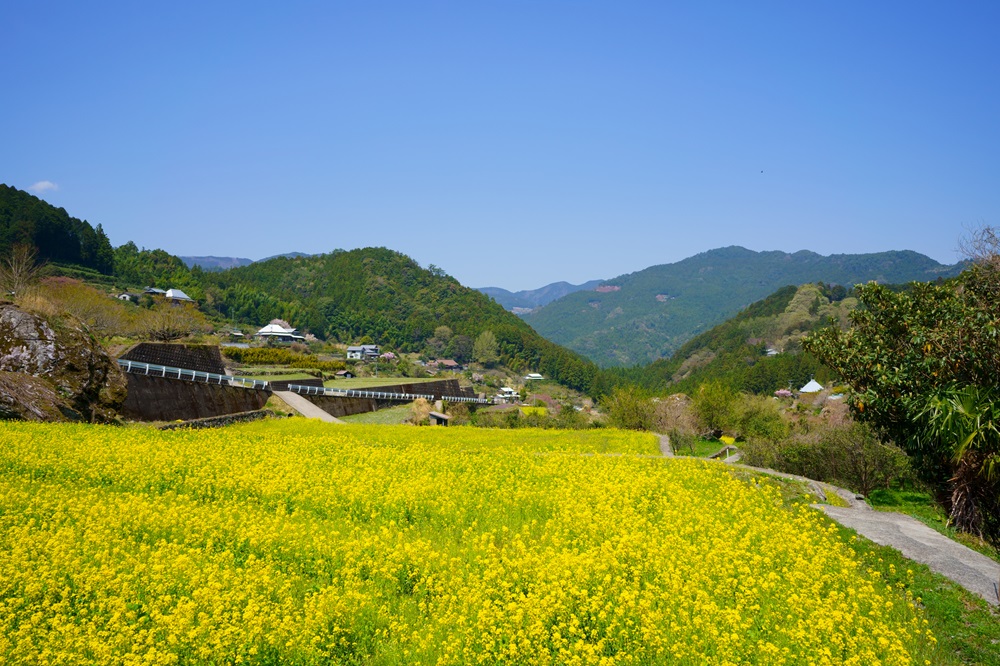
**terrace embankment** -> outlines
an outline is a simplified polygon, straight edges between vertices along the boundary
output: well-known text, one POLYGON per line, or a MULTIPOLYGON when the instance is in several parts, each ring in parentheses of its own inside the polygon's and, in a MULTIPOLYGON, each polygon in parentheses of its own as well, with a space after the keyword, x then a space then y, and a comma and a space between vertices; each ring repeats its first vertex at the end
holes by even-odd
POLYGON ((130 373, 126 373, 128 384, 127 396, 121 409, 122 415, 129 419, 141 421, 166 421, 199 419, 262 409, 270 395, 270 391, 232 386, 195 382, 130 373))

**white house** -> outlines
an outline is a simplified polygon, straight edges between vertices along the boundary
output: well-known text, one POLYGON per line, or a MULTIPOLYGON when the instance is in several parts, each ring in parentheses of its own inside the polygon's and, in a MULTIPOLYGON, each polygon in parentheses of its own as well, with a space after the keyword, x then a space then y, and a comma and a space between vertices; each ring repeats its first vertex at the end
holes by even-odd
POLYGON ((823 390, 824 387, 817 382, 812 378, 807 384, 799 389, 800 393, 816 393, 823 390))
POLYGON ((193 300, 180 289, 168 289, 165 293, 165 297, 175 303, 184 302, 193 302, 193 300))
POLYGON ((273 340, 279 342, 286 342, 301 341, 306 338, 295 334, 296 329, 292 328, 287 329, 278 324, 269 324, 256 332, 257 337, 267 340, 273 340))
POLYGON ((499 403, 515 403, 519 401, 520 395, 518 391, 510 387, 502 387, 494 398, 494 402, 499 403))
POLYGON ((380 349, 378 345, 362 345, 358 346, 349 346, 347 349, 347 359, 361 360, 365 360, 378 357, 380 353, 380 349))
POLYGON ((523 378, 526 380, 543 380, 544 378, 541 374, 537 373, 529 373, 523 378))

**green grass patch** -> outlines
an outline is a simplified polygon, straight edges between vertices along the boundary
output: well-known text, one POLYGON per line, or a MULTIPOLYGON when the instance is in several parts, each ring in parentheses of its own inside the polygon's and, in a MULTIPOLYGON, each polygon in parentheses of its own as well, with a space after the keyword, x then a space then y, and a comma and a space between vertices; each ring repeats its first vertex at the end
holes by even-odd
POLYGON ((691 444, 685 444, 677 445, 672 441, 675 455, 682 455, 698 457, 707 457, 717 452, 726 445, 716 439, 708 439, 697 437, 689 440, 691 444))
POLYGON ((356 377, 348 379, 337 379, 327 380, 324 385, 331 388, 357 389, 415 383, 422 383, 437 380, 433 378, 382 377, 356 377))
POLYGON ((926 609, 929 626, 949 660, 940 662, 946 664, 976 664, 984 666, 1000 666, 1000 612, 991 608, 985 601, 923 565, 905 558, 895 549, 873 543, 852 530, 835 523, 842 537, 859 556, 867 567, 878 572, 889 587, 910 591, 926 609))
POLYGON ((401 405, 399 406, 383 409, 372 412, 340 417, 343 420, 350 423, 393 425, 403 424, 408 420, 411 414, 411 409, 410 405, 401 405))

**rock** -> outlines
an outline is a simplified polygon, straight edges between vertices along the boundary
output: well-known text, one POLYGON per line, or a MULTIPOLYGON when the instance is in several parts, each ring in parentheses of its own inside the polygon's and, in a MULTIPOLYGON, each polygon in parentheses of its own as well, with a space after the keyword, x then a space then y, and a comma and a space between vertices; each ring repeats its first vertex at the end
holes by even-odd
POLYGON ((70 316, 48 317, 26 311, 11 303, 0 303, 0 417, 33 420, 82 420, 94 422, 110 422, 117 419, 117 413, 126 396, 126 379, 116 363, 105 351, 82 322, 70 316))

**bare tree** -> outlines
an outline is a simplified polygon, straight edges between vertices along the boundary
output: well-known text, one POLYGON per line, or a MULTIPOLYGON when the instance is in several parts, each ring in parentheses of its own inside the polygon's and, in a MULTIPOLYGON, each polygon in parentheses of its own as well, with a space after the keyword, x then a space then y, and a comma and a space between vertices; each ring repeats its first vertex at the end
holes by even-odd
POLYGON ((36 262, 36 252, 32 246, 24 244, 17 244, 12 247, 10 255, 0 262, 0 288, 5 296, 22 297, 37 280, 40 267, 36 262))

